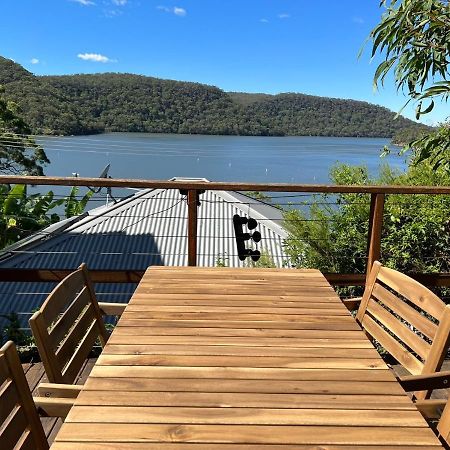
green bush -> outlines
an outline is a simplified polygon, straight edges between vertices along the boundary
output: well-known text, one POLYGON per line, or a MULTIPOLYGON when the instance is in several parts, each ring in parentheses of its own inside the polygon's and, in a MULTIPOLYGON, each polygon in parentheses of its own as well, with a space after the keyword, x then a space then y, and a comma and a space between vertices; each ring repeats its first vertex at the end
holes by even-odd
MULTIPOLYGON (((345 273, 365 273, 366 267, 368 224, 371 197, 367 194, 339 194, 334 196, 322 194, 314 196, 313 200, 300 209, 290 209, 285 212, 285 225, 289 233, 286 243, 286 250, 294 266, 299 267, 317 268, 324 272, 345 273)), ((381 248, 381 259, 383 264, 404 272, 448 272, 450 268, 450 224, 449 219, 450 195, 386 195, 384 212, 381 248)), ((369 176, 367 168, 340 164, 331 170, 332 182, 339 185, 350 184, 358 185, 379 184, 404 185, 450 185, 450 174, 442 169, 434 170, 429 164, 421 163, 410 167, 406 173, 400 174, 384 166, 379 177, 375 179, 369 176)), ((340 289, 342 293, 351 295, 361 293, 359 288, 340 289)))

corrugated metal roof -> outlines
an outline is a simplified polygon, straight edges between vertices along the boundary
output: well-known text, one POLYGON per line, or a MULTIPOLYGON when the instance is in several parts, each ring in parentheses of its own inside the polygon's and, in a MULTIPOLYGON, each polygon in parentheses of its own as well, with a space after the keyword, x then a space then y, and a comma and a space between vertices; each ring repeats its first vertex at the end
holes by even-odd
MULTIPOLYGON (((44 230, 32 239, 16 244, 5 252, 0 260, 0 268, 74 269, 82 262, 86 262, 90 269, 143 270, 152 265, 187 265, 187 199, 177 190, 142 190, 130 197, 110 206, 93 209, 86 216, 60 227, 44 230)), ((231 267, 249 265, 238 260, 232 218, 234 214, 254 217, 259 223, 258 229, 263 237, 259 245, 253 244, 252 248, 257 248, 279 268, 288 262, 282 243, 287 234, 282 227, 282 214, 278 209, 240 193, 220 191, 206 191, 200 198, 201 204, 198 209, 198 266, 216 266, 220 261, 231 267)), ((53 287, 52 283, 3 283, 0 292, 0 314, 12 312, 28 313, 39 306, 53 287)), ((99 299, 113 301, 126 301, 135 289, 135 284, 97 284, 96 289, 99 299)))

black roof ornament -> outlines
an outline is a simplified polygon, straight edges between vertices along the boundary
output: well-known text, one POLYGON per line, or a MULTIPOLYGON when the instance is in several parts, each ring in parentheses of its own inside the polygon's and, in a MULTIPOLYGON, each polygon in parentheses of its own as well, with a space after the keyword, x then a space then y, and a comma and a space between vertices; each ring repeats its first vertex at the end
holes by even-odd
POLYGON ((245 247, 246 241, 251 240, 256 243, 260 242, 261 238, 261 233, 258 231, 254 231, 253 233, 245 232, 243 230, 243 225, 247 225, 248 230, 254 230, 258 226, 258 222, 253 218, 242 216, 235 214, 233 217, 233 222, 235 234, 237 250, 239 259, 243 262, 247 257, 251 257, 252 260, 256 262, 260 259, 261 254, 259 250, 255 250, 245 247))

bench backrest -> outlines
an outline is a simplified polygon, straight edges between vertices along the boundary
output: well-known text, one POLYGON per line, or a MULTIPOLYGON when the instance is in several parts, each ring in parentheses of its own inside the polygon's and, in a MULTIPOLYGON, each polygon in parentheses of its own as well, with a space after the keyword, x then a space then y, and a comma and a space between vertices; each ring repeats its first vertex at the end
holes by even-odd
MULTIPOLYGON (((371 271, 361 303, 356 316, 357 320, 368 334, 373 338, 403 366, 413 375, 433 373, 439 370, 445 357, 450 341, 450 307, 445 305, 443 301, 427 288, 412 278, 395 270, 382 266, 379 262, 375 262, 371 271)), ((417 399, 428 397, 429 392, 424 391, 415 393, 417 399)))
POLYGON ((34 403, 15 347, 13 342, 9 340, 0 350, 0 448, 3 450, 29 450, 33 449, 40 450, 48 450, 49 446, 34 403))
POLYGON ((70 274, 59 283, 49 295, 39 310, 33 314, 30 320, 30 326, 49 381, 53 383, 61 383, 70 384, 74 382, 85 361, 98 338, 102 346, 106 344, 107 334, 95 294, 85 265, 83 263, 78 269, 70 274))
POLYGON ((437 428, 439 435, 447 444, 450 448, 450 399, 449 399, 443 411, 438 423, 437 428))

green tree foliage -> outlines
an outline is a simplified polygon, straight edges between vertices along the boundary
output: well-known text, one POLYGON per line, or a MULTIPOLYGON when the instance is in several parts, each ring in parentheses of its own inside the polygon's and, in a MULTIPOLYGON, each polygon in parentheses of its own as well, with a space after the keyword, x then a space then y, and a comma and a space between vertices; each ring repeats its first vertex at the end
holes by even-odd
POLYGON ((5 185, 0 185, 0 249, 28 236, 33 233, 51 224, 59 221, 59 217, 56 213, 51 213, 51 210, 64 203, 64 199, 54 200, 54 193, 51 191, 44 195, 38 194, 28 195, 26 185, 16 185, 12 187, 5 185))
POLYGON ((43 164, 50 163, 42 147, 35 142, 31 137, 24 136, 32 132, 22 118, 18 116, 18 110, 17 105, 10 101, 8 101, 1 96, 4 91, 0 85, 0 173, 7 174, 34 175, 43 175, 43 164))
POLYGON ((392 138, 391 143, 395 145, 402 146, 408 145, 411 142, 419 139, 429 134, 431 130, 431 128, 423 126, 425 127, 410 127, 401 129, 396 132, 392 138))
POLYGON ((22 347, 29 347, 34 344, 34 340, 30 333, 25 331, 22 327, 20 319, 17 313, 14 312, 9 314, 0 314, 0 318, 6 319, 7 325, 3 327, 0 333, 0 342, 2 345, 7 341, 11 340, 19 347, 18 349, 21 354, 23 354, 24 348, 22 347))
MULTIPOLYGON (((293 264, 298 267, 317 268, 324 272, 351 273, 365 273, 366 265, 368 224, 370 204, 370 200, 367 194, 340 194, 335 196, 319 195, 301 210, 290 210, 285 212, 286 227, 289 233, 286 243, 286 250, 293 264)), ((448 213, 450 206, 450 197, 442 195, 388 195, 385 204, 381 254, 383 264, 404 272, 446 272, 450 270, 450 224, 448 213)), ((373 180, 365 167, 341 165, 335 167, 331 172, 332 182, 340 185, 347 184, 363 185, 371 184, 416 185, 450 185, 450 174, 442 169, 434 170, 431 164, 423 163, 411 166, 405 174, 397 174, 386 166, 379 177, 373 180)))
POLYGON ((247 258, 243 263, 244 267, 257 268, 275 268, 277 267, 272 257, 269 252, 263 249, 261 253, 260 258, 259 260, 255 262, 251 258, 247 258))
MULTIPOLYGON (((370 33, 373 41, 372 56, 379 52, 384 55, 384 59, 375 72, 374 81, 375 86, 384 81, 388 73, 393 72, 397 88, 407 93, 409 100, 417 102, 416 111, 416 118, 433 111, 435 99, 447 101, 450 94, 449 66, 450 56, 450 9, 448 0, 382 0, 381 5, 386 9, 381 21, 370 33)), ((432 158, 436 168, 443 164, 449 167, 448 130, 438 130, 414 139, 405 146, 405 150, 414 150, 416 163, 432 158)), ((447 128, 448 124, 441 127, 447 128)))
POLYGON ((82 214, 86 207, 90 198, 91 198, 94 193, 92 190, 88 190, 84 196, 80 199, 76 198, 79 192, 79 187, 75 186, 71 189, 69 196, 64 200, 65 206, 65 211, 66 219, 77 215, 82 214))
POLYGON ((267 194, 265 192, 257 191, 249 191, 244 194, 246 195, 257 200, 267 203, 271 203, 271 197, 267 194))
POLYGON ((84 134, 119 131, 165 133, 244 135, 266 136, 279 135, 301 135, 391 137, 398 129, 415 125, 405 118, 393 121, 395 114, 381 107, 358 101, 335 99, 296 94, 264 95, 260 94, 228 93, 212 86, 126 74, 105 74, 37 77, 13 62, 0 57, 0 83, 4 84, 8 98, 17 102, 24 111, 24 118, 31 126, 34 134, 84 134))
POLYGON ((27 189, 27 185, 0 185, 0 249, 5 247, 29 236, 50 225, 59 221, 61 217, 55 212, 59 206, 64 209, 66 218, 81 214, 85 209, 89 200, 94 193, 90 190, 80 198, 78 195, 78 187, 73 187, 67 197, 55 199, 54 193, 50 191, 44 195, 39 193, 28 195, 27 189))
POLYGON ((418 164, 422 161, 427 161, 432 165, 433 169, 443 168, 450 173, 450 124, 447 123, 438 128, 435 132, 429 134, 425 134, 417 139, 407 144, 405 149, 412 149, 414 153, 415 157, 414 161, 418 164))

